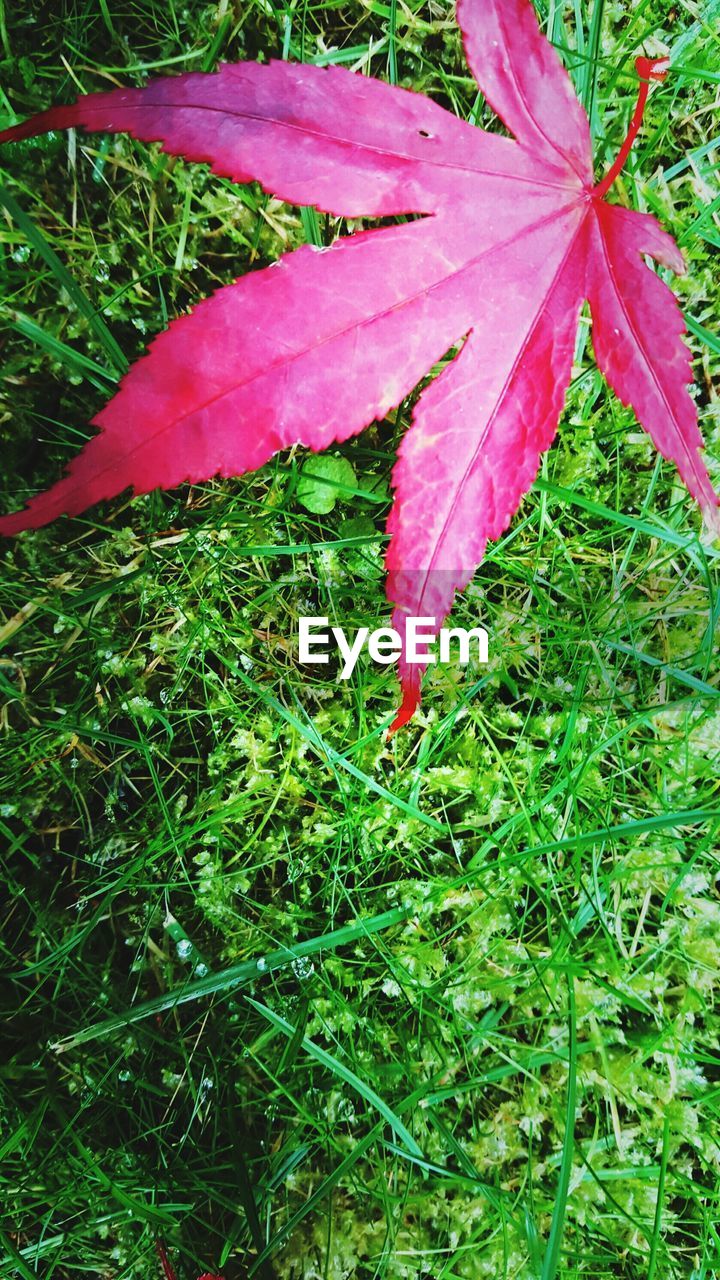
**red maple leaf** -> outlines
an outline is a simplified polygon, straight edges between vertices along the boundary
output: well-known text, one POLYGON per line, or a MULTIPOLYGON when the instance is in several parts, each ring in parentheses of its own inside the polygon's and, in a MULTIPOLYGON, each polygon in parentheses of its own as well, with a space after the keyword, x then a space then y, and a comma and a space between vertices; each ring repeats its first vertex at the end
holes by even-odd
MULTIPOLYGON (((342 238, 320 255, 307 246, 217 292, 155 339, 93 423, 100 429, 57 484, 0 524, 0 534, 36 527, 130 488, 138 492, 249 472, 295 442, 317 451, 352 436, 396 406, 454 345, 462 350, 420 396, 393 472, 394 504, 388 521, 387 594, 401 635, 408 617, 431 617, 438 628, 483 558, 487 541, 503 533, 537 474, 540 456, 553 440, 571 372, 577 322, 584 299, 590 300, 596 358, 612 389, 630 407, 718 529, 718 502, 703 461, 683 318, 672 292, 642 260, 645 254, 677 272, 685 271, 681 253, 656 220, 604 200, 639 131, 650 79, 662 79, 667 69, 640 58, 641 94, 628 139, 608 176, 595 184, 588 119, 554 50, 541 34, 529 0, 458 0, 467 61, 491 106, 515 137, 509 139, 472 127, 423 96, 339 69, 274 63, 225 65, 215 74, 192 73, 131 89, 84 96, 3 132, 0 142, 62 128, 128 132, 241 182, 254 179, 283 199, 352 218, 421 213, 422 219, 342 238)), ((400 658, 403 703, 392 729, 408 721, 418 703, 422 668, 400 658)))

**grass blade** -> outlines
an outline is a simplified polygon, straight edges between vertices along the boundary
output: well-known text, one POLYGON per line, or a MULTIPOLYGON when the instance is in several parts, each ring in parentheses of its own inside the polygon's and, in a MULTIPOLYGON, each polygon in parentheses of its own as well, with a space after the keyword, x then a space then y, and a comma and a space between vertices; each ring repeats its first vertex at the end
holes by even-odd
POLYGON ((558 1270, 563 1234, 568 1193, 573 1160, 575 1120, 577 1089, 577 1043, 576 1014, 573 973, 568 974, 568 1025, 569 1031, 568 1054, 568 1076, 565 1130, 558 1184, 549 1237, 542 1268, 541 1280, 554 1280, 558 1270))
POLYGON ((47 242, 43 234, 6 188, 0 184, 0 202, 26 237, 27 241, 46 263, 60 286, 65 290, 81 314, 85 317, 100 343, 108 361, 117 377, 126 372, 128 363, 120 347, 89 300, 47 242))
POLYGON ((215 974, 211 974, 104 1020, 58 1041, 52 1046, 56 1052, 62 1052, 111 1034, 145 1018, 159 1015, 186 1003, 216 995, 227 996, 254 981, 260 976, 286 967, 299 958, 316 954, 324 950, 334 950, 402 922, 410 913, 404 908, 394 908, 382 914, 360 920, 290 948, 281 948, 257 959, 245 961, 215 974))
MULTIPOLYGON (((374 1090, 335 1057, 324 1050, 307 1037, 302 1037, 302 1047, 306 1053, 351 1087, 385 1118, 410 1153, 417 1158, 423 1159, 423 1153, 406 1127, 395 1113, 374 1090)), ((264 1005, 250 997, 246 997, 248 1003, 277 1029, 289 1038, 294 1036, 295 1028, 283 1018, 264 1005)))
POLYGON ((656 1269, 661 1236, 663 1205, 669 1153, 670 1123, 669 1114, 666 1110, 664 1117, 661 1160, 657 1188, 657 1196, 649 1262, 648 1263, 647 1280, 654 1280, 656 1269))

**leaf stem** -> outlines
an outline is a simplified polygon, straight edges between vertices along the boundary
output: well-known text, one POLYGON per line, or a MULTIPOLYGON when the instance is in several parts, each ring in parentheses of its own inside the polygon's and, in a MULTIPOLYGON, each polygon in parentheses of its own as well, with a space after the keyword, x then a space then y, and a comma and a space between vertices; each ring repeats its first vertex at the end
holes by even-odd
POLYGON ((594 188, 593 195, 603 199, 623 169, 642 125, 651 83, 663 81, 667 76, 669 68, 669 58, 653 59, 638 57, 635 64, 636 70, 641 82, 636 106, 626 138, 616 160, 603 180, 594 188))
POLYGON ((176 1280, 175 1272, 168 1258, 163 1242, 158 1239, 155 1242, 155 1247, 163 1272, 165 1280, 176 1280))

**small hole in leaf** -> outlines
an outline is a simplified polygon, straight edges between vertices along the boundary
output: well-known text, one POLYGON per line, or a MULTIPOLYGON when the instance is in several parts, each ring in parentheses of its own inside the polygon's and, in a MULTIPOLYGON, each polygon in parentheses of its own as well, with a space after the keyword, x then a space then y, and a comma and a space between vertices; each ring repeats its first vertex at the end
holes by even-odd
POLYGON ((432 136, 427 130, 421 129, 419 131, 419 136, 426 138, 431 138, 432 136))

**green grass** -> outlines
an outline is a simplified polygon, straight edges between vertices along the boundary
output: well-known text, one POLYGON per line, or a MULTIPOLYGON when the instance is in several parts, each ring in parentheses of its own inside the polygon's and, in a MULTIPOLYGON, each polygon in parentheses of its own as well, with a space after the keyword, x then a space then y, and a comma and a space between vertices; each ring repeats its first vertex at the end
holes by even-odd
MULTIPOLYGON (((382 565, 389 471, 412 404, 341 449, 356 474, 330 513, 313 516, 299 500, 303 453, 285 454, 252 477, 116 502, 3 545, 0 581, 0 864, 4 881, 0 1157, 0 1275, 11 1277, 158 1277, 154 1240, 163 1239, 183 1280, 209 1269, 268 1280, 496 1280, 711 1280, 720 1270, 720 961, 718 560, 680 483, 596 373, 585 323, 567 410, 537 485, 455 609, 456 623, 488 625, 492 659, 488 669, 435 671, 414 724, 387 744, 383 735, 398 696, 392 673, 360 663, 349 685, 297 666, 293 641, 299 613, 329 613, 350 629, 385 619, 382 565)), ((52 480, 77 449, 123 368, 170 319, 225 282, 308 240, 321 244, 355 226, 243 189, 125 138, 57 135, 2 150, 3 373, 0 394, 5 510, 52 480)), ((0 6, 2 124, 74 94, 245 57, 287 56, 352 67, 423 91, 482 126, 493 118, 469 76, 446 3, 180 4, 173 0, 81 0, 51 5, 0 6)), ((720 477, 718 308, 720 8, 716 2, 538 4, 591 112, 600 172, 616 154, 634 99, 633 55, 671 49, 675 74, 653 94, 644 132, 614 199, 658 213, 683 246, 690 272, 675 285, 687 316, 710 467, 720 477)))

